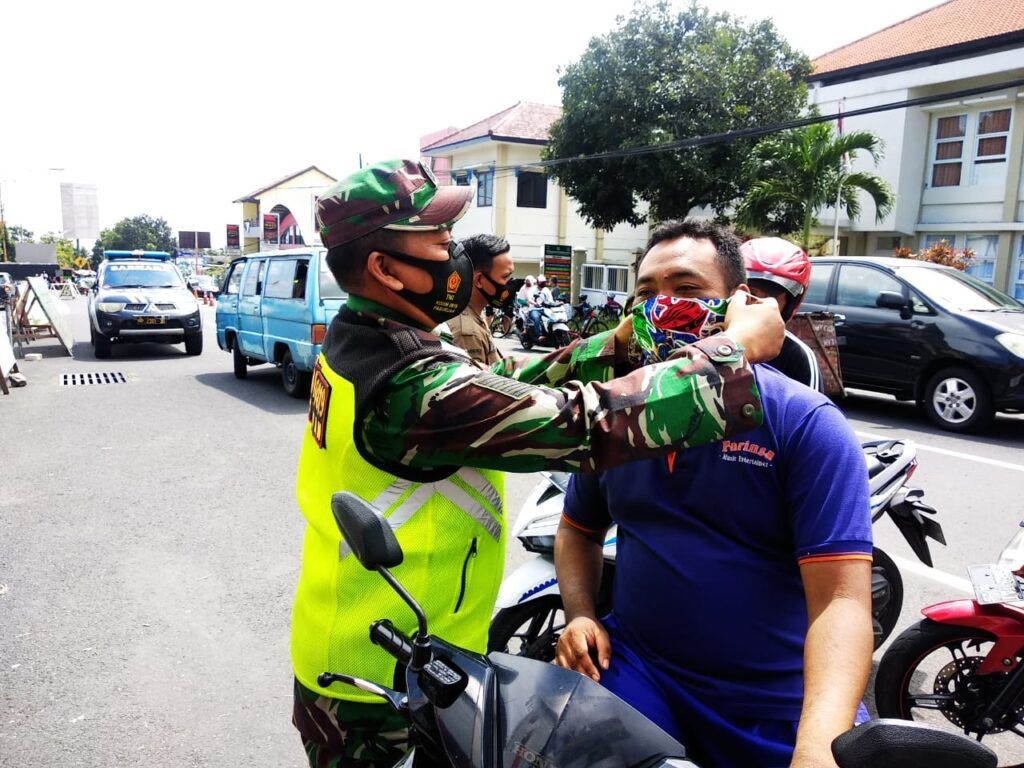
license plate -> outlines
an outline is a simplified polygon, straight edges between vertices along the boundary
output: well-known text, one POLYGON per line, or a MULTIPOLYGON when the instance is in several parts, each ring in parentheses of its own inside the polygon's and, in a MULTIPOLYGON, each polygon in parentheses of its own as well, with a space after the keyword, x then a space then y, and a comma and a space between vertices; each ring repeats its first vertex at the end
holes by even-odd
POLYGON ((162 317, 144 317, 138 319, 138 324, 146 326, 157 325, 165 325, 168 318, 160 316, 162 317))
POLYGON ((1002 603, 1018 603, 1024 600, 1024 587, 1019 579, 1007 568, 992 564, 987 565, 973 565, 968 567, 968 574, 976 595, 978 603, 984 605, 1002 603))

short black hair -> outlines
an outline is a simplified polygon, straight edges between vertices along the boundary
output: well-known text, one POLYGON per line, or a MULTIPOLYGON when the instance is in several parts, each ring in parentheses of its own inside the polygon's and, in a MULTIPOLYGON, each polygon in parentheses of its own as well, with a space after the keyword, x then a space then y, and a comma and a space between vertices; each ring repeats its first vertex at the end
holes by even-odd
POLYGON ((460 243, 473 263, 474 269, 485 273, 490 271, 494 259, 510 250, 510 245, 506 239, 488 234, 478 234, 462 239, 460 243))
POLYGON ((660 223, 651 232, 644 254, 637 262, 637 272, 648 252, 656 245, 664 241, 685 237, 709 240, 715 247, 718 261, 728 290, 733 291, 746 280, 746 270, 744 261, 739 249, 741 244, 739 237, 729 228, 709 220, 689 219, 675 219, 660 223))
POLYGON ((385 229, 378 229, 350 242, 330 248, 326 257, 328 266, 335 279, 344 290, 349 291, 361 285, 369 254, 377 250, 396 250, 395 245, 403 233, 385 229))

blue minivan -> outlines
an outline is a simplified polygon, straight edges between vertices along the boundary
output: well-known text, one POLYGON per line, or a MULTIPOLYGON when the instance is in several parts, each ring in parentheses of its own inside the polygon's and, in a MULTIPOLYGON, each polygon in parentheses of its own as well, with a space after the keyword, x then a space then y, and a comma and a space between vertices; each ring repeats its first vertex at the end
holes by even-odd
POLYGON ((270 362, 281 368, 284 388, 289 395, 300 398, 308 395, 311 376, 327 327, 347 297, 338 285, 326 264, 326 248, 262 252, 233 260, 227 271, 217 301, 216 313, 217 339, 220 348, 233 354, 234 376, 240 379, 246 378, 248 366, 270 362))

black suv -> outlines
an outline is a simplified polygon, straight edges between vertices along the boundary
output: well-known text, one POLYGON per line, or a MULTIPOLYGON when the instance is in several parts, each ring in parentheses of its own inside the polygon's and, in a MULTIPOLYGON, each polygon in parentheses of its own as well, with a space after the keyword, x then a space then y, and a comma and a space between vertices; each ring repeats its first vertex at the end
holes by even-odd
POLYGON ((121 251, 106 251, 89 300, 90 335, 96 357, 101 359, 110 357, 112 345, 118 343, 154 342, 161 343, 184 343, 187 355, 200 355, 203 347, 202 325, 198 303, 187 287, 178 268, 171 262, 171 255, 165 252, 121 251))
POLYGON ((916 400, 935 423, 951 431, 968 432, 987 426, 997 410, 1018 412, 1024 409, 1024 305, 971 276, 949 267, 902 258, 813 258, 811 281, 801 310, 825 310, 836 314, 836 329, 843 380, 847 386, 890 394, 899 399, 916 400))

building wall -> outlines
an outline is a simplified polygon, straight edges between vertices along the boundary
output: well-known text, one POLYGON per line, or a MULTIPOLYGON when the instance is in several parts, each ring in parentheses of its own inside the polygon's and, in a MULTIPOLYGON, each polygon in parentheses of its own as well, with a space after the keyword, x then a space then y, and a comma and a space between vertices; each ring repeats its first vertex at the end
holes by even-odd
MULTIPOLYGON (((844 131, 871 130, 885 141, 885 157, 875 168, 868 157, 860 157, 853 166, 857 170, 874 170, 889 182, 898 197, 893 211, 879 222, 869 198, 862 194, 862 215, 852 223, 841 213, 838 222, 851 247, 850 253, 878 253, 898 236, 903 247, 921 248, 944 235, 955 247, 971 247, 980 250, 972 273, 1006 291, 1024 297, 1024 181, 1020 170, 1024 153, 1024 91, 1018 88, 967 99, 845 118, 844 131), (960 185, 944 187, 932 174, 936 158, 939 120, 966 114, 961 146, 960 185), (1012 109, 1005 160, 997 163, 975 162, 982 155, 977 133, 980 112, 1012 109)), ((838 111, 841 102, 844 113, 866 106, 997 84, 1024 75, 1024 47, 831 85, 811 85, 810 101, 826 114, 838 111)), ((830 208, 819 213, 819 232, 830 232, 836 219, 830 208)))
MULTIPOLYGON (((479 206, 475 197, 472 208, 456 226, 456 235, 460 237, 483 232, 502 236, 509 240, 516 263, 516 275, 536 274, 540 270, 544 244, 570 245, 575 251, 584 251, 586 262, 603 263, 615 265, 633 265, 636 252, 644 246, 648 232, 647 226, 619 225, 609 232, 593 228, 579 215, 576 201, 564 194, 552 177, 547 182, 546 208, 517 207, 518 177, 514 170, 499 170, 494 173, 492 206, 479 206)), ((485 140, 454 148, 448 156, 454 184, 461 170, 484 171, 496 168, 529 166, 540 161, 542 148, 537 145, 498 142, 485 140)))
MULTIPOLYGON (((283 205, 291 211, 297 222, 306 245, 322 245, 315 219, 315 198, 334 182, 330 177, 316 170, 310 170, 260 194, 258 205, 242 203, 242 219, 255 218, 258 226, 256 231, 261 232, 263 214, 269 214, 276 205, 283 205)), ((254 250, 253 245, 260 242, 257 238, 245 237, 244 242, 247 251, 254 250)))

